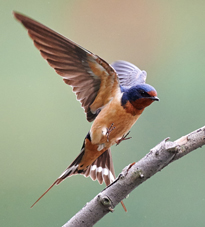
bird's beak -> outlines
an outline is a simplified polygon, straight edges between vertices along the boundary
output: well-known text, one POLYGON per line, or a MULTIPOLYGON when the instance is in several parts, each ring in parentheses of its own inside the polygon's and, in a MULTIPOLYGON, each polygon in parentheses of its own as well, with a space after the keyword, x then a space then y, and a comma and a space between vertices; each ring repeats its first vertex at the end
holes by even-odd
POLYGON ((160 101, 160 99, 156 96, 151 96, 153 97, 148 97, 154 101, 160 101))

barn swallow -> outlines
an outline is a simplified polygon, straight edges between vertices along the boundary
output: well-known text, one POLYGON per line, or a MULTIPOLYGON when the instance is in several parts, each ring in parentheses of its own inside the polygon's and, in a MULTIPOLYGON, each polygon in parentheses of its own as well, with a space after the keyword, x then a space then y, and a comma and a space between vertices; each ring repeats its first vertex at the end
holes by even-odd
POLYGON ((145 83, 147 74, 131 63, 124 61, 117 61, 110 65, 101 58, 72 41, 32 19, 18 13, 14 12, 15 18, 21 22, 27 30, 36 47, 47 61, 63 79, 66 84, 72 86, 73 90, 84 109, 88 121, 93 123, 90 130, 84 140, 80 153, 77 157, 49 188, 31 207, 35 205, 53 186, 58 184, 68 177, 77 174, 81 174, 86 177, 90 176, 92 180, 97 180, 101 185, 104 181, 107 186, 114 181, 115 176, 110 147, 115 144, 119 144, 123 140, 127 140, 126 136, 131 128, 140 116, 146 107, 155 101, 159 101, 156 90, 151 86, 145 83))

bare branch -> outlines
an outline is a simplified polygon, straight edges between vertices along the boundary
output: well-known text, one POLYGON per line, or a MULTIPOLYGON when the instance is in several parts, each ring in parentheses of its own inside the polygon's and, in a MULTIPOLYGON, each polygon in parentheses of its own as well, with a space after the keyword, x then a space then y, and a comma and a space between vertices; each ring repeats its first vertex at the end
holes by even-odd
POLYGON ((128 195, 132 190, 172 162, 184 156, 194 150, 205 145, 205 126, 201 128, 188 134, 173 142, 169 141, 168 142, 169 138, 164 140, 152 149, 150 151, 146 156, 136 163, 131 164, 124 168, 123 170, 115 181, 96 196, 88 203, 74 216, 62 227, 88 227, 92 226, 104 216, 108 213, 113 211, 114 207, 128 195))

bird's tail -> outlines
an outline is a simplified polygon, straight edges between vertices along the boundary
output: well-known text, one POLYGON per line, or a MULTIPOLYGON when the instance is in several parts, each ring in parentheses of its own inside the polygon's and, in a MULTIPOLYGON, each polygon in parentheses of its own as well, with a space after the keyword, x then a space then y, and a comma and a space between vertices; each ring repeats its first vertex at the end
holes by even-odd
POLYGON ((79 164, 84 154, 84 149, 71 164, 57 179, 43 194, 39 197, 31 207, 32 208, 44 195, 48 193, 48 190, 49 192, 51 188, 52 189, 54 185, 58 185, 60 183, 66 178, 69 176, 72 176, 73 174, 77 174, 78 162, 79 164))
MULTIPOLYGON (((32 208, 49 190, 55 185, 57 185, 62 182, 66 178, 76 174, 81 174, 85 176, 85 177, 89 177, 90 176, 92 180, 97 180, 101 185, 104 181, 106 185, 107 186, 114 181, 115 177, 114 168, 110 149, 107 150, 101 155, 90 165, 87 168, 83 169, 79 169, 79 164, 80 164, 84 154, 84 147, 83 145, 81 152, 77 157, 70 165, 58 178, 45 192, 41 195, 31 207, 32 208)), ((127 210, 122 200, 121 203, 125 211, 127 211, 127 210)))
MULTIPOLYGON (((79 155, 73 162, 61 175, 58 179, 59 181, 55 183, 58 184, 63 180, 69 176, 71 176, 75 174, 81 174, 85 176, 86 177, 91 177, 91 179, 95 181, 96 179, 101 185, 104 181, 107 187, 109 185, 116 179, 114 169, 111 152, 110 148, 107 150, 102 154, 90 165, 85 169, 81 170, 78 170, 78 167, 84 154, 84 150, 82 150, 82 151, 79 155), (61 177, 61 181, 59 178, 61 177)), ((123 202, 121 200, 121 204, 126 213, 127 211, 127 210, 123 202)))
POLYGON ((44 193, 38 198, 30 208, 31 208, 45 195, 56 183, 57 185, 58 180, 58 178, 44 193))

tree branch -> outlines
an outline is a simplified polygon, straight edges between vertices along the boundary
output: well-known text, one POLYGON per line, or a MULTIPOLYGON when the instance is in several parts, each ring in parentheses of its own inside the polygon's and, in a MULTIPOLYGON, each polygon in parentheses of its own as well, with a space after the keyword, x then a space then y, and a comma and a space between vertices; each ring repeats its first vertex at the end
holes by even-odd
POLYGON ((205 126, 184 136, 173 142, 169 141, 169 137, 165 139, 152 149, 150 151, 146 156, 136 163, 131 164, 124 168, 123 170, 115 181, 96 196, 88 203, 75 215, 62 227, 89 227, 94 225, 98 221, 105 215, 110 212, 112 212, 114 207, 121 201, 134 189, 139 185, 171 163, 176 160, 184 156, 194 150, 205 145, 205 126))

